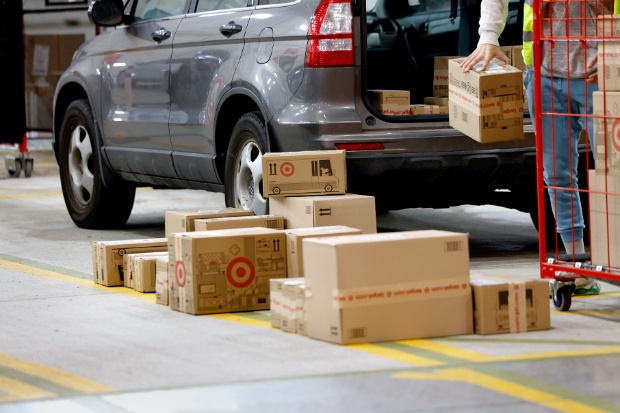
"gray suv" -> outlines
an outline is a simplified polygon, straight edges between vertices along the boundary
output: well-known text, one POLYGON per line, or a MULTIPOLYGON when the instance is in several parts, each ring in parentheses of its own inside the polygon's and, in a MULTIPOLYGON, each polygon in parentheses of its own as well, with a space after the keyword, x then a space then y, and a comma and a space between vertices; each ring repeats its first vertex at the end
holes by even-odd
MULTIPOLYGON (((367 90, 375 89, 409 89, 413 104, 432 94, 433 57, 466 55, 476 46, 479 5, 476 1, 438 0, 184 0, 94 0, 87 11, 94 24, 107 27, 100 35, 82 45, 57 85, 54 103, 54 147, 59 166, 65 202, 74 224, 84 228, 108 228, 123 225, 131 214, 136 187, 187 188, 224 192, 226 204, 264 214, 269 207, 262 193, 261 153, 269 152, 336 149, 346 149, 348 192, 375 196, 378 211, 416 207, 440 208, 466 204, 492 204, 508 206, 536 214, 535 157, 533 130, 527 121, 523 140, 482 145, 448 126, 448 115, 382 116, 372 107, 367 90)), ((512 1, 508 27, 501 38, 507 44, 520 44, 521 2, 512 1)))

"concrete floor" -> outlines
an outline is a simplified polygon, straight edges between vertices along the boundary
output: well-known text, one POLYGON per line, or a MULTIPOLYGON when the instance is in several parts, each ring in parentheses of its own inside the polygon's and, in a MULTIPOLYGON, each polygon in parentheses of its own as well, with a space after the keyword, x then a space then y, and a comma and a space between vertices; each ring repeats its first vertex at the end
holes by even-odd
MULTIPOLYGON (((620 412, 620 288, 604 283, 601 296, 574 298, 570 312, 552 312, 552 329, 547 331, 487 336, 474 335, 349 346, 335 345, 270 328, 269 312, 194 317, 154 303, 154 294, 141 294, 121 287, 107 288, 92 284, 91 241, 163 236, 165 210, 224 206, 221 194, 191 191, 139 190, 131 220, 123 231, 91 231, 75 228, 65 209, 56 166, 45 142, 30 147, 35 160, 33 177, 9 178, 4 167, 0 172, 0 382, 0 412, 150 412, 452 412, 620 412)), ((442 210, 408 210, 392 212, 378 218, 379 230, 445 229, 470 233, 471 272, 505 272, 539 279, 539 263, 536 232, 527 215, 502 208, 466 206, 442 210)))

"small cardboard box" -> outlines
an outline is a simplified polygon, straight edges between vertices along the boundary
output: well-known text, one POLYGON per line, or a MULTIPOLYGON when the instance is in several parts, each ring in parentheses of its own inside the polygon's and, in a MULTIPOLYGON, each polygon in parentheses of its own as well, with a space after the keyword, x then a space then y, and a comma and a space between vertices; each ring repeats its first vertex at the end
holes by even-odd
POLYGON ((169 294, 168 265, 169 257, 167 253, 166 255, 157 257, 156 260, 156 285, 155 289, 156 297, 156 303, 167 306, 169 305, 169 294))
POLYGON ((523 76, 521 71, 496 59, 492 60, 484 72, 473 69, 465 74, 459 66, 461 59, 449 60, 450 92, 449 119, 450 126, 481 143, 487 143, 523 139, 523 76))
POLYGON ((594 151, 595 168, 597 172, 601 174, 620 175, 620 135, 619 131, 620 123, 620 92, 608 92, 598 91, 593 93, 594 135, 594 151))
POLYGON ((287 276, 291 278, 304 276, 303 267, 303 240, 312 237, 319 237, 345 235, 354 234, 361 234, 363 230, 340 225, 329 226, 289 229, 285 230, 287 242, 287 276))
POLYGON ((282 216, 268 215, 262 215, 260 216, 230 217, 224 218, 198 219, 194 221, 195 231, 201 231, 214 230, 238 228, 262 227, 267 228, 284 230, 284 219, 282 216))
POLYGON ((603 175, 589 169, 589 205, 591 236, 590 245, 592 265, 607 267, 620 268, 620 194, 620 176, 603 175))
POLYGON ((194 222, 197 219, 204 219, 230 217, 245 216, 253 216, 255 212, 236 208, 220 208, 218 209, 196 210, 190 210, 166 211, 165 216, 165 235, 168 236, 168 234, 178 232, 188 232, 195 231, 194 222))
MULTIPOLYGON (((607 42, 599 42, 598 47, 598 86, 600 91, 620 91, 620 41, 609 41, 607 42)), ((620 27, 620 23, 618 23, 619 29, 620 27)))
POLYGON ((474 300, 474 319, 475 333, 483 335, 489 334, 512 333, 550 329, 549 283, 547 280, 526 278, 521 276, 500 274, 486 275, 471 275, 471 283, 474 300))
POLYGON ((270 312, 271 324, 272 328, 281 329, 281 321, 283 317, 284 309, 283 295, 282 290, 284 283, 289 278, 271 278, 270 281, 270 312))
POLYGON ((380 113, 386 115, 393 115, 397 116, 410 114, 410 92, 407 90, 368 90, 370 99, 373 106, 380 113))
POLYGON ((597 35, 601 37, 614 38, 618 38, 620 41, 620 15, 597 15, 597 35))
POLYGON ((175 243, 175 293, 178 297, 179 311, 192 314, 205 314, 263 310, 269 309, 269 300, 270 278, 286 278, 286 241, 284 232, 265 228, 241 228, 209 231, 177 233, 175 243))
POLYGON ((449 81, 449 75, 448 64, 449 60, 454 59, 460 56, 435 56, 434 61, 433 86, 433 95, 436 96, 448 97, 449 95, 448 89, 449 81))
POLYGON ((375 202, 374 197, 365 195, 345 194, 343 195, 273 198, 269 200, 270 213, 284 217, 287 229, 329 226, 338 225, 361 229, 363 233, 377 233, 375 202))
POLYGON ((412 115, 431 114, 448 114, 448 107, 446 106, 429 105, 421 104, 415 104, 410 106, 410 110, 412 115))
POLYGON ((124 286, 123 259, 123 255, 128 254, 163 251, 167 250, 167 238, 153 238, 151 239, 142 239, 111 241, 98 241, 93 247, 93 251, 96 255, 95 261, 97 264, 95 269, 94 278, 95 283, 107 286, 124 286))
POLYGON ((512 66, 524 72, 526 69, 526 65, 525 65, 522 53, 523 45, 515 45, 513 46, 502 46, 501 49, 504 54, 509 58, 512 66))
POLYGON ((157 261, 158 257, 167 257, 167 251, 162 252, 141 254, 134 254, 131 259, 133 262, 133 289, 139 292, 150 293, 156 292, 156 283, 157 261))
POLYGON ((312 238, 304 240, 304 268, 306 283, 307 332, 309 337, 341 344, 347 344, 469 334, 473 334, 472 296, 469 281, 469 255, 467 234, 430 230, 312 238))
POLYGON ((266 198, 282 196, 300 196, 322 194, 344 194, 347 188, 346 167, 346 153, 342 150, 322 150, 320 151, 311 151, 267 153, 262 156, 263 179, 263 194, 266 198))
POLYGON ((303 316, 305 303, 305 278, 292 278, 285 281, 282 287, 283 309, 284 309, 281 321, 281 330, 292 333, 298 333, 298 321, 304 322, 299 318, 303 316))
POLYGON ((433 96, 429 97, 425 97, 423 101, 424 105, 431 105, 443 107, 447 107, 449 104, 449 98, 447 97, 433 96))

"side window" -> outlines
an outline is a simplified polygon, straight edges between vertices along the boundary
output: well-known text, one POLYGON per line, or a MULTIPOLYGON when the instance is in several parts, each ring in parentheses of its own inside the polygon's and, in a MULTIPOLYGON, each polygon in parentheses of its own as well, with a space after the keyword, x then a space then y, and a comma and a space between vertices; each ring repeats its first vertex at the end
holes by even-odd
POLYGON ((136 0, 136 7, 134 15, 134 21, 138 21, 151 20, 174 16, 185 14, 186 0, 136 0))
POLYGON ((196 8, 196 12, 203 12, 228 9, 241 8, 247 7, 248 3, 248 0, 199 0, 196 8))
POLYGON ((259 0, 258 5, 269 5, 287 3, 294 1, 292 0, 259 0))
POLYGON ((450 11, 451 7, 451 0, 408 0, 409 6, 414 7, 416 11, 438 12, 443 11, 450 11))

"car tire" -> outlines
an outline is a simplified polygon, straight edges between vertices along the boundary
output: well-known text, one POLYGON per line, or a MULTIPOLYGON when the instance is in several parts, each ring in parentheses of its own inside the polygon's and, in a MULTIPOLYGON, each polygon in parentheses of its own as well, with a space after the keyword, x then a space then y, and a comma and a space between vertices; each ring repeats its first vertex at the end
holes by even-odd
POLYGON ((262 185, 262 154, 269 150, 269 144, 266 126, 259 112, 251 112, 243 115, 236 124, 233 130, 227 152, 225 168, 225 198, 227 206, 247 210, 251 210, 257 215, 267 214, 268 208, 267 199, 263 196, 262 185))
POLYGON ((105 186, 102 179, 101 156, 97 142, 97 131, 93 113, 88 100, 82 99, 70 104, 64 116, 59 138, 59 165, 60 177, 63 195, 67 209, 72 220, 79 228, 92 229, 117 228, 123 226, 129 217, 133 207, 136 191, 135 186, 127 184, 117 184, 112 187, 105 186))

